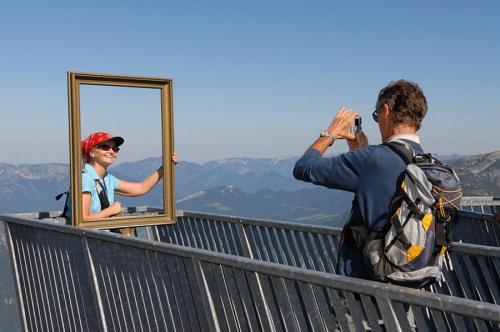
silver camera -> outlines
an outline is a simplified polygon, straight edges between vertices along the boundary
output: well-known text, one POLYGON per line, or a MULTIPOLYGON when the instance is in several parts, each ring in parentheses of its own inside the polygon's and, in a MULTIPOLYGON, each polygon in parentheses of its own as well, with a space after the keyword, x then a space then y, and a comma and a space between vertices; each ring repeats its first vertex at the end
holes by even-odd
POLYGON ((354 135, 362 130, 362 120, 361 116, 357 115, 351 128, 351 133, 354 135))

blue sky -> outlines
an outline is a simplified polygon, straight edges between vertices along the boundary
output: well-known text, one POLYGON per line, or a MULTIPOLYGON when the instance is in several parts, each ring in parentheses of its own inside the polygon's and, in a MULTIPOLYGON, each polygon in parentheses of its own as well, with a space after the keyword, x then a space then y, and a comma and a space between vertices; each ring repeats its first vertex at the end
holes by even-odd
MULTIPOLYGON (((340 106, 354 107, 365 118, 364 127, 371 144, 381 143, 377 128, 370 116, 379 90, 391 80, 406 78, 420 84, 428 98, 429 112, 421 131, 424 148, 431 152, 470 154, 500 150, 500 23, 500 3, 496 1, 424 1, 414 2, 388 1, 112 1, 0 1, 0 162, 23 163, 68 162, 67 92, 66 70, 169 77, 174 80, 175 147, 181 159, 198 162, 229 157, 281 157, 301 154, 327 125, 340 106)), ((116 132, 125 137, 130 151, 121 161, 139 159, 156 144, 148 135, 148 125, 135 126, 142 114, 131 109, 105 115, 102 131, 122 123, 125 132, 116 132)), ((333 151, 345 151, 346 143, 335 144, 333 151)))

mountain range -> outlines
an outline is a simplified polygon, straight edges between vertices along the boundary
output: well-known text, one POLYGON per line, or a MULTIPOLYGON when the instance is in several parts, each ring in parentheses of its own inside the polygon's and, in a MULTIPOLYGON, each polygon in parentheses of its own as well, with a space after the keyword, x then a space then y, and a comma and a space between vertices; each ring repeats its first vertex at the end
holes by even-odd
MULTIPOLYGON (((204 212, 300 222, 310 222, 333 225, 340 225, 346 217, 352 197, 350 193, 331 190, 298 181, 292 177, 292 169, 298 157, 276 159, 270 158, 232 158, 199 164, 182 160, 176 167, 176 200, 178 209, 204 212)), ((69 166, 65 164, 15 165, 0 163, 0 213, 61 210, 64 204, 63 200, 55 201, 54 196, 67 190, 69 185, 69 166)), ((472 156, 439 156, 455 169, 461 180, 465 196, 500 196, 500 151, 472 156)), ((135 162, 121 163, 111 168, 110 172, 119 178, 133 181, 142 179, 160 166, 161 158, 149 158, 135 162)), ((124 206, 161 206, 162 183, 146 195, 135 198, 119 198, 124 206)))

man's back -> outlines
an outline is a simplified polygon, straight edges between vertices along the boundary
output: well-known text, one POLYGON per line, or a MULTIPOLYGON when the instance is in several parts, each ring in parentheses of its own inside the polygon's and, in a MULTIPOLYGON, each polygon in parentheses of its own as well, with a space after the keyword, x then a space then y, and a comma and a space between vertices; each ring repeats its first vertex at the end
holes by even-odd
MULTIPOLYGON (((373 145, 330 158, 321 158, 316 149, 309 149, 302 158, 297 161, 294 171, 294 175, 297 179, 336 189, 354 192, 356 202, 353 213, 359 212, 365 224, 372 230, 377 230, 384 226, 389 220, 389 204, 397 188, 398 181, 406 166, 402 158, 384 144, 379 145, 373 145)), ((341 249, 341 262, 339 266, 339 273, 347 275, 371 280, 371 276, 367 274, 367 268, 362 254, 358 251, 354 250, 344 243, 341 249)), ((416 153, 423 153, 422 148, 418 142, 418 136, 412 140, 404 139, 412 147, 416 153)))
MULTIPOLYGON (((399 155, 385 144, 368 146, 368 139, 360 128, 359 114, 350 109, 342 107, 328 126, 312 144, 302 157, 297 162, 293 174, 297 179, 336 189, 353 192, 355 196, 348 226, 344 229, 341 245, 341 254, 340 273, 363 278, 372 278, 368 274, 368 269, 361 252, 365 247, 366 241, 381 233, 376 232, 388 222, 390 213, 390 204, 406 165, 399 155), (328 158, 322 157, 328 148, 341 138, 346 140, 350 151, 339 156, 328 158)), ((420 146, 420 140, 416 134, 427 112, 427 102, 422 90, 417 84, 404 80, 392 81, 379 92, 375 108, 371 115, 379 129, 382 142, 389 142, 393 140, 405 140, 412 146, 415 153, 419 154, 423 152, 420 146)))

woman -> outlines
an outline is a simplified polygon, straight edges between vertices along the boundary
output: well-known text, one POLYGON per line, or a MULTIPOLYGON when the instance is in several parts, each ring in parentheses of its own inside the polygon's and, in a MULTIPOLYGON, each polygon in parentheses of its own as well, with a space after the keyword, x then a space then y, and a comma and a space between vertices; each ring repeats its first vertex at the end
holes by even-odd
MULTIPOLYGON (((119 179, 107 172, 107 168, 114 162, 120 149, 119 146, 124 143, 124 138, 117 136, 113 136, 105 132, 97 132, 91 134, 81 141, 82 152, 85 162, 82 172, 82 208, 83 220, 87 221, 115 216, 121 213, 122 208, 119 202, 114 201, 114 193, 125 196, 140 196, 150 191, 163 176, 163 166, 155 171, 141 182, 132 182, 119 179)), ((172 161, 176 164, 177 160, 175 152, 172 157, 172 161)), ((71 216, 69 208, 65 215, 68 220, 71 216)))

